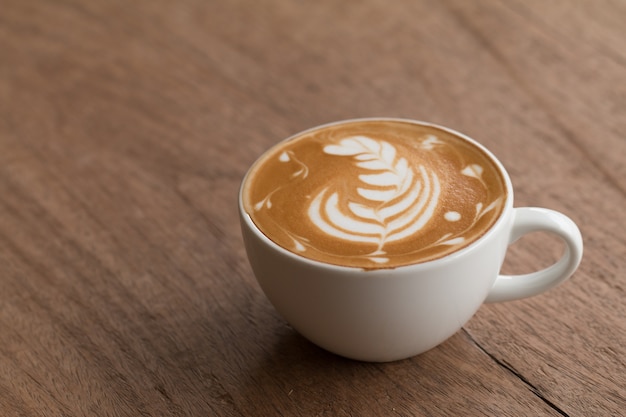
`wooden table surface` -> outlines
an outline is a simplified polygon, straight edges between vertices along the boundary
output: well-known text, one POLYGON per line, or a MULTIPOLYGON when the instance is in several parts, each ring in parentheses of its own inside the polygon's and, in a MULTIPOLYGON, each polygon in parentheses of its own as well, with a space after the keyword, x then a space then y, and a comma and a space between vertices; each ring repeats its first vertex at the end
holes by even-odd
MULTIPOLYGON (((370 1, 349 2, 158 0, 123 1, 3 0, 0 9, 0 416, 621 416, 626 414, 626 2, 617 1, 370 1), (236 200, 241 177, 262 151, 288 135, 324 122, 363 116, 396 116, 431 121, 463 131, 491 148, 509 170, 516 190, 516 206, 546 206, 566 213, 581 226, 586 246, 582 265, 570 281, 542 295, 521 301, 484 305, 464 328, 443 344, 415 358, 384 364, 360 363, 325 352, 295 333, 267 302, 248 265, 239 228, 236 200)), ((504 271, 528 272, 552 263, 561 254, 558 240, 537 233, 510 247, 504 271)))

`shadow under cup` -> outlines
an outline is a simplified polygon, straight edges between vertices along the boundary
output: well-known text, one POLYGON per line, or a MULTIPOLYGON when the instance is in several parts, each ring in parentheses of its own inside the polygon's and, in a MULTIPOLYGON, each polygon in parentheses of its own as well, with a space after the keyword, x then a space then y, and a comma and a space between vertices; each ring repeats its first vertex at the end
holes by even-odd
MULTIPOLYGON (((244 177, 239 196, 239 209, 243 239, 251 267, 263 291, 279 313, 302 335, 322 348, 352 359, 381 362, 403 359, 423 352, 441 343, 460 329, 485 301, 504 301, 538 294, 566 279, 575 271, 582 255, 582 241, 577 227, 569 218, 552 210, 531 208, 513 209, 513 190, 507 173, 498 160, 478 143, 457 132, 425 123, 398 119, 363 119, 358 121, 395 121, 434 128, 454 135, 481 149, 498 169, 506 188, 502 209, 499 215, 483 234, 461 248, 436 259, 393 267, 368 268, 340 265, 311 259, 278 245, 259 229, 246 209, 242 196, 251 171, 244 177), (566 252, 553 267, 530 274, 512 277, 498 275, 508 246, 519 236, 537 230, 552 232, 566 241, 566 252)), ((346 121, 320 127, 334 126, 356 122, 346 121)), ((291 139, 275 145, 280 148, 291 139)), ((301 137, 305 132, 293 137, 301 137)))

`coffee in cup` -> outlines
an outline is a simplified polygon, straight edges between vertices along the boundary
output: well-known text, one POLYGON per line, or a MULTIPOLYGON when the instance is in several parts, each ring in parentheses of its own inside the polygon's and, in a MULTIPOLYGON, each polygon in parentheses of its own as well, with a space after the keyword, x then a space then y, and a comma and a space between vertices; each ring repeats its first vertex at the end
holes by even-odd
POLYGON ((244 207, 257 227, 270 239, 282 247, 297 254, 320 262, 364 268, 390 268, 437 259, 466 247, 485 233, 502 213, 507 192, 504 178, 491 158, 480 147, 438 127, 399 120, 358 120, 313 129, 296 136, 269 151, 252 167, 243 190, 244 207))
POLYGON ((413 120, 376 118, 338 122, 305 131, 283 141, 261 156, 244 177, 238 198, 242 233, 250 265, 263 291, 279 313, 301 334, 324 349, 350 358, 368 361, 392 361, 416 355, 436 346, 458 331, 484 302, 503 302, 537 295, 568 279, 580 264, 583 246, 579 229, 570 218, 554 210, 532 207, 513 208, 513 187, 504 167, 487 149, 469 137, 447 128, 413 120), (500 271, 508 246, 521 236, 538 230, 560 237, 566 249, 560 259, 548 268, 523 275, 500 275, 500 271))

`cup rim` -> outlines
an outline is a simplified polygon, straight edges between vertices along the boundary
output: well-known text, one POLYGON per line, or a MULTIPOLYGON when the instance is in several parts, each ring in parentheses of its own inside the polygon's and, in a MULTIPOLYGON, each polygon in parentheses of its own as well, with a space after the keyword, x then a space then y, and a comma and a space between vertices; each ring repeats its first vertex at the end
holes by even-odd
POLYGON ((509 213, 513 208, 514 197, 512 183, 509 175, 504 166, 492 152, 479 142, 467 135, 456 130, 438 124, 414 119, 395 117, 363 117, 346 119, 317 125, 293 134, 271 146, 258 156, 254 162, 248 168, 241 181, 238 192, 238 205, 240 218, 253 233, 273 249, 286 256, 296 261, 320 268, 326 268, 332 270, 357 271, 371 272, 429 268, 438 264, 443 264, 464 256, 486 241, 506 220, 509 213), (451 253, 435 259, 392 267, 368 268, 353 266, 341 265, 320 261, 297 254, 279 245, 263 233, 252 220, 250 215, 245 209, 243 203, 243 190, 251 171, 261 160, 275 148, 288 141, 313 131, 342 124, 364 122, 368 121, 383 121, 415 124, 441 130, 461 138, 482 151, 496 166, 503 178, 506 188, 506 200, 502 211, 494 223, 479 237, 466 246, 451 253))

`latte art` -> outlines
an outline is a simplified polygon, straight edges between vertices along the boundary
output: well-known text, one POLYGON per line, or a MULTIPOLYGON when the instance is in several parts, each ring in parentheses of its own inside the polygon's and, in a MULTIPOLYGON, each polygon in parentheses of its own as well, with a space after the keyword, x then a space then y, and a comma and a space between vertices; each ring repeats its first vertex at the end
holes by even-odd
POLYGON ((397 152, 394 146, 385 141, 380 141, 364 136, 357 136, 341 140, 338 145, 326 145, 323 150, 326 154, 351 157, 356 161, 355 165, 364 172, 357 176, 361 184, 355 189, 365 202, 346 201, 348 212, 342 211, 339 202, 341 198, 338 191, 329 192, 330 187, 326 187, 313 199, 308 211, 309 218, 319 229, 336 238, 363 243, 372 243, 378 246, 369 259, 380 263, 387 262, 388 258, 380 256, 385 254, 383 248, 386 242, 392 242, 412 235, 424 227, 432 216, 437 205, 440 192, 439 181, 435 173, 429 173, 423 166, 419 166, 416 173, 404 157, 397 157, 397 152))
POLYGON ((271 239, 288 250, 316 260, 342 265, 370 268, 391 267, 435 259, 464 247, 482 235, 498 217, 502 209, 506 189, 501 176, 492 160, 476 146, 446 131, 408 122, 383 120, 379 121, 358 121, 324 127, 301 135, 281 144, 258 161, 250 172, 243 191, 245 209, 259 229, 271 239))

